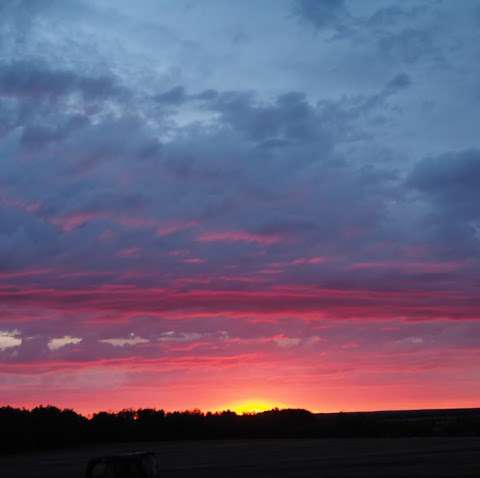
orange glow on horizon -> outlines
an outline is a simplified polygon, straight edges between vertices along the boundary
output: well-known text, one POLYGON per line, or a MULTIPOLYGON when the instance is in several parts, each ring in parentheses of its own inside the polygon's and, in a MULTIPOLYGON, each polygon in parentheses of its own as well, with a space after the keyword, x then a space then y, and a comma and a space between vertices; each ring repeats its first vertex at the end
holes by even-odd
POLYGON ((222 411, 229 410, 233 411, 238 414, 250 414, 259 413, 277 408, 279 409, 294 408, 286 404, 262 399, 248 399, 229 404, 225 406, 219 407, 214 411, 222 411))

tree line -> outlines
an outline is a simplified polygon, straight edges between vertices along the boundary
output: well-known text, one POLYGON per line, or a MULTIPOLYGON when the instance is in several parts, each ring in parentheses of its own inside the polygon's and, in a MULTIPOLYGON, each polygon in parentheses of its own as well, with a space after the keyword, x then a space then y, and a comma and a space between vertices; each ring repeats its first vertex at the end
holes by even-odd
POLYGON ((198 410, 177 412, 166 412, 160 409, 127 409, 117 412, 99 412, 87 418, 70 409, 61 409, 51 406, 40 406, 30 410, 8 407, 0 408, 0 453, 76 446, 81 444, 144 441, 228 439, 285 438, 370 437, 421 436, 451 436, 480 435, 480 409, 432 411, 341 413, 315 414, 303 409, 275 409, 261 413, 239 415, 234 412, 204 413, 198 410))

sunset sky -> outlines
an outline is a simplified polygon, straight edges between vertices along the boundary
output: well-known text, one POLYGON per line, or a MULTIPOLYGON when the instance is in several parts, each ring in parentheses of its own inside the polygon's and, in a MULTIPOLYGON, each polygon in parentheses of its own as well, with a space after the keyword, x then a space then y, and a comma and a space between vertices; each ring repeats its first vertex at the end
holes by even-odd
POLYGON ((129 407, 218 410, 290 406, 322 411, 480 406, 480 3, 472 0, 0 0, 0 405, 29 406, 47 403, 84 412, 129 407))

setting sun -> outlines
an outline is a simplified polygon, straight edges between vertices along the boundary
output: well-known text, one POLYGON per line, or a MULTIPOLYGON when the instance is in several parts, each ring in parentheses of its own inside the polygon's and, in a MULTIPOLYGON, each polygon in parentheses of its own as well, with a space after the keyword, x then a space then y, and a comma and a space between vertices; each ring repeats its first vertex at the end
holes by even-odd
POLYGON ((246 400, 232 403, 221 408, 221 410, 230 410, 235 412, 238 414, 259 413, 277 408, 282 409, 290 407, 285 404, 266 400, 258 399, 250 399, 246 400))

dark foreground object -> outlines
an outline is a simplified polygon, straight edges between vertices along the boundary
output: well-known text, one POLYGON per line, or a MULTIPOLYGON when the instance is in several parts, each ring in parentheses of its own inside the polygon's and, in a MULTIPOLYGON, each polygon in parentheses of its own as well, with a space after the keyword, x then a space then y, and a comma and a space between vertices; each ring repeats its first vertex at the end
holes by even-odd
POLYGON ((125 453, 113 455, 109 455, 92 459, 88 463, 86 469, 86 478, 158 478, 158 464, 156 454, 149 452, 136 452, 132 453, 125 453))
MULTIPOLYGON (((176 442, 150 443, 147 448, 157 454, 160 477, 175 478, 200 477, 295 478, 314 477, 339 478, 376 477, 380 478, 419 477, 445 478, 480 477, 480 438, 425 437, 419 438, 363 439, 276 440, 176 442)), ((145 444, 104 445, 69 451, 24 454, 0 457, 0 477, 5 478, 83 478, 89 460, 93 457, 145 449, 145 444)))

